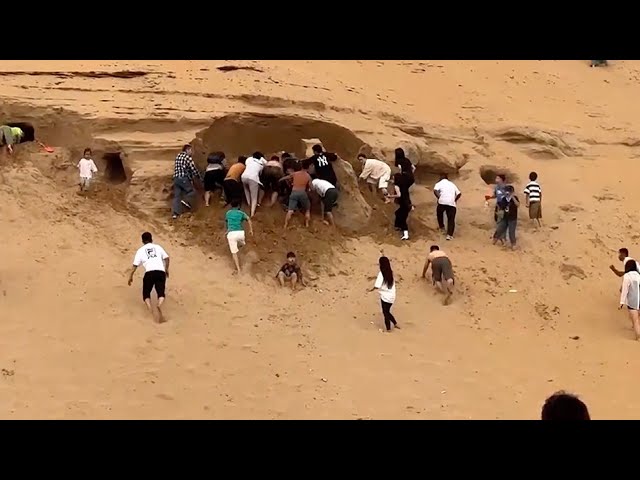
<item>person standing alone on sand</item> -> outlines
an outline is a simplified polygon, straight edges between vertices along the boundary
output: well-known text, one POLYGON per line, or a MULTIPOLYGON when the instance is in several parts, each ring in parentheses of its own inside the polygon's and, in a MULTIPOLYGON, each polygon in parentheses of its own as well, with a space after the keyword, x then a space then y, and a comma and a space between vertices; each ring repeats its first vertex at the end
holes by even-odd
POLYGON ((5 125, 0 125, 0 146, 5 146, 8 154, 11 155, 13 152, 13 145, 20 143, 22 138, 24 137, 24 132, 21 128, 17 127, 12 127, 5 125))
POLYGON ((443 305, 448 305, 452 297, 455 282, 452 264, 446 253, 439 249, 438 245, 433 245, 430 249, 430 253, 427 258, 422 273, 422 278, 426 278, 426 274, 430 265, 432 268, 432 280, 437 289, 445 294, 443 301, 443 305))
POLYGON ((539 183, 537 182, 538 176, 536 172, 530 172, 529 177, 530 182, 526 186, 524 190, 526 206, 529 208, 529 218, 536 223, 538 227, 541 227, 542 211, 541 206, 542 192, 539 183))
POLYGON ((99 172, 92 158, 92 152, 90 148, 86 148, 83 154, 83 158, 79 162, 77 166, 79 170, 80 182, 80 192, 88 191, 93 177, 93 174, 99 172))
POLYGON ((372 291, 377 289, 380 295, 382 311, 383 313, 386 330, 386 332, 390 333, 392 323, 395 328, 400 329, 395 318, 391 312, 391 309, 396 299, 396 287, 393 273, 389 259, 385 256, 381 256, 379 259, 379 266, 380 270, 375 282, 374 287, 368 291, 372 291))
POLYGON ((192 201, 195 194, 193 183, 193 179, 197 178, 202 182, 202 176, 196 167, 192 157, 192 146, 187 144, 183 146, 182 152, 178 154, 175 160, 174 173, 174 195, 172 208, 173 212, 173 219, 177 219, 182 212, 181 205, 190 210, 192 209, 192 201))
POLYGON ((447 174, 442 174, 440 181, 436 183, 433 190, 437 200, 437 208, 436 212, 438 225, 441 231, 445 231, 444 216, 446 214, 447 219, 446 240, 452 240, 455 230, 455 221, 457 210, 456 205, 462 194, 454 183, 449 180, 447 174))
POLYGON ((165 300, 166 279, 169 277, 169 268, 170 260, 168 255, 164 249, 159 245, 153 243, 152 235, 148 232, 144 232, 141 238, 144 245, 136 252, 127 285, 131 286, 133 281, 133 277, 138 267, 142 264, 146 272, 143 279, 143 300, 153 316, 153 311, 150 297, 151 293, 154 288, 158 297, 157 309, 158 317, 157 322, 161 324, 164 320, 161 308, 165 300))
POLYGON ((629 316, 636 336, 636 340, 640 341, 640 321, 639 317, 640 303, 640 274, 637 268, 637 263, 633 261, 628 261, 625 265, 625 272, 623 278, 620 301, 620 309, 626 306, 628 310, 629 316))
POLYGON ((246 245, 246 237, 243 224, 246 220, 249 228, 250 235, 253 236, 253 228, 251 220, 247 214, 240 209, 241 204, 239 200, 234 200, 231 204, 231 209, 226 212, 225 216, 225 220, 227 228, 227 239, 236 269, 235 273, 239 274, 241 271, 238 255, 240 247, 246 245))
POLYGON ((301 270, 294 252, 289 252, 287 255, 287 262, 278 270, 277 278, 281 286, 284 287, 287 279, 291 281, 292 289, 295 292, 298 281, 304 286, 306 286, 301 270))

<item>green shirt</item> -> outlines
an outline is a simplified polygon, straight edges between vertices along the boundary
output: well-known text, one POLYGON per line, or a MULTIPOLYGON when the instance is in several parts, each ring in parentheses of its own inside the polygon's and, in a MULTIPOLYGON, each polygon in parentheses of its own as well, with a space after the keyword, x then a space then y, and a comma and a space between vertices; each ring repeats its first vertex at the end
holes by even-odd
POLYGON ((227 211, 225 217, 228 232, 239 231, 244 231, 242 224, 245 221, 249 220, 248 214, 239 209, 232 209, 227 211))
POLYGON ((19 140, 24 134, 23 130, 17 127, 11 127, 11 132, 14 137, 15 140, 19 140))

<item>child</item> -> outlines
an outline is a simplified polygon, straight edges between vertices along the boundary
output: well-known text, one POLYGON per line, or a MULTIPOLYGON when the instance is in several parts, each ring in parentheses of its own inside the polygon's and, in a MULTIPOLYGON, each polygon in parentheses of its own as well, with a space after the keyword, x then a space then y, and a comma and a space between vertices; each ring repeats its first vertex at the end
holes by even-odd
POLYGON ((218 188, 223 189, 223 184, 225 180, 226 170, 224 166, 225 158, 225 154, 222 152, 215 152, 208 156, 207 162, 208 164, 204 175, 205 203, 207 207, 210 205, 210 200, 211 194, 218 188))
POLYGON ((297 263, 297 259, 295 253, 289 252, 287 255, 287 261, 281 268, 278 273, 276 277, 279 281, 282 287, 286 286, 285 285, 285 280, 288 279, 291 281, 292 286, 292 290, 295 291, 298 280, 304 286, 306 287, 305 281, 304 281, 300 267, 297 263))
POLYGON ((503 217, 499 220, 493 239, 494 246, 499 240, 503 245, 507 232, 511 244, 511 248, 515 250, 516 246, 516 230, 518 219, 518 208, 520 204, 518 197, 514 193, 514 188, 510 185, 505 186, 506 195, 500 202, 498 206, 504 213, 503 217))
POLYGON ((252 223, 248 215, 240 209, 241 202, 237 199, 234 199, 231 204, 231 209, 225 213, 225 218, 227 229, 227 238, 232 256, 236 267, 236 273, 240 274, 240 265, 238 257, 239 247, 244 246, 246 243, 245 233, 243 227, 243 222, 248 222, 249 232, 253 237, 253 228, 252 223))
POLYGON ((391 309, 396 298, 396 287, 393 272, 388 257, 382 255, 379 259, 379 266, 380 270, 373 288, 368 291, 372 291, 376 289, 379 291, 386 330, 387 334, 391 332, 391 325, 398 329, 400 328, 391 312, 391 309))
POLYGON ((88 191, 92 180, 93 174, 99 172, 92 158, 92 152, 90 148, 86 148, 84 151, 83 158, 79 162, 77 166, 79 170, 80 180, 80 192, 88 191))
POLYGON ((542 227, 541 218, 542 220, 541 199, 542 197, 541 188, 538 182, 537 183, 538 176, 536 172, 532 172, 528 175, 530 181, 525 188, 524 191, 526 203, 525 203, 529 210, 529 217, 538 227, 542 227))

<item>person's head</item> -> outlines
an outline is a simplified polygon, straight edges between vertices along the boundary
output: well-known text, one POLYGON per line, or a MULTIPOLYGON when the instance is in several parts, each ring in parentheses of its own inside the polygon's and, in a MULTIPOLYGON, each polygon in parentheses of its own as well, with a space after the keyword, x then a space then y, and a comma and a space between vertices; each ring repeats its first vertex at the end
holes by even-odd
POLYGON ((441 173, 440 176, 440 180, 448 179, 448 174, 445 173, 441 173))
POLYGON ((182 152, 188 155, 191 155, 193 150, 191 145, 189 144, 185 144, 182 149, 182 152))
POLYGON ((270 157, 270 161, 280 162, 280 157, 276 155, 274 155, 270 157))
POLYGON ((531 172, 529 175, 529 180, 532 181, 536 181, 538 177, 538 174, 535 172, 531 172))
POLYGON ((546 400, 542 408, 541 415, 541 420, 591 420, 587 405, 574 395, 561 391, 555 393, 546 400))
POLYGON ((379 267, 382 274, 384 280, 384 284, 390 289, 394 284, 394 280, 393 273, 390 262, 389 258, 385 256, 381 256, 379 259, 379 267))
POLYGON ((240 208, 241 204, 240 200, 236 199, 234 199, 233 201, 232 199, 231 206, 232 208, 236 209, 240 208))
POLYGON ((88 159, 90 159, 92 156, 92 150, 89 148, 85 148, 83 155, 83 158, 88 159))
POLYGON ((209 155, 207 159, 207 163, 212 164, 222 164, 225 159, 226 158, 224 153, 222 152, 214 152, 209 155))
POLYGON ((319 155, 323 153, 323 149, 322 145, 318 144, 317 144, 312 147, 313 154, 319 155))
POLYGON ((256 159, 260 159, 264 158, 264 156, 261 152, 257 151, 252 154, 252 157, 256 159))
POLYGON ((281 155, 281 158, 283 161, 288 158, 292 158, 292 156, 291 154, 287 152, 283 152, 281 155))
POLYGON ((439 246, 437 245, 432 245, 430 248, 430 252, 438 251, 439 250, 439 246))
MULTIPOLYGON (((302 171, 303 167, 301 162, 295 162, 297 163, 293 164, 293 170, 294 172, 298 172, 302 171)), ((307 167, 308 169, 308 166, 307 167)))
POLYGON ((366 162, 367 158, 365 154, 361 153, 357 157, 359 161, 360 161, 364 164, 366 162))
POLYGON ((396 148, 394 153, 395 157, 396 160, 400 160, 406 158, 404 150, 401 148, 396 148))
POLYGON ((618 257, 620 261, 624 261, 625 258, 629 257, 629 250, 626 248, 620 248, 618 252, 619 252, 618 257))
POLYGON ((495 182, 497 185, 501 185, 505 183, 506 181, 506 176, 503 174, 498 174, 497 176, 496 174, 495 182))
POLYGON ((246 163, 247 157, 245 156, 239 156, 237 162, 238 163, 245 165, 246 163))
POLYGON ((290 264, 295 264, 297 260, 296 256, 294 252, 288 252, 287 255, 287 262, 290 264))
POLYGON ((624 266, 625 273, 634 272, 638 272, 637 265, 636 261, 627 261, 624 266))
POLYGON ((152 243, 153 239, 152 238, 152 234, 149 232, 144 232, 141 237, 143 245, 144 244, 152 243))
POLYGON ((513 186, 509 185, 508 184, 505 188, 505 193, 506 191, 507 196, 511 197, 514 193, 515 191, 513 186))

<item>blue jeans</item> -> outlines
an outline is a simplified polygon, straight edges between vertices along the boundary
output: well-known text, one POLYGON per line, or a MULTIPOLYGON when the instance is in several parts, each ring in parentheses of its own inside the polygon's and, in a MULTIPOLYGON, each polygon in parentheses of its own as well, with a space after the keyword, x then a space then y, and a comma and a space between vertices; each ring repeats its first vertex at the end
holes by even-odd
POLYGON ((174 215, 180 215, 182 212, 182 208, 181 201, 184 197, 185 200, 191 204, 191 202, 195 196, 195 191, 191 179, 183 177, 174 178, 174 194, 172 208, 174 215))
POLYGON ((510 244, 514 247, 516 244, 516 235, 517 219, 512 220, 508 220, 505 218, 503 218, 498 222, 496 230, 494 234, 494 238, 498 240, 505 240, 508 233, 510 244))

